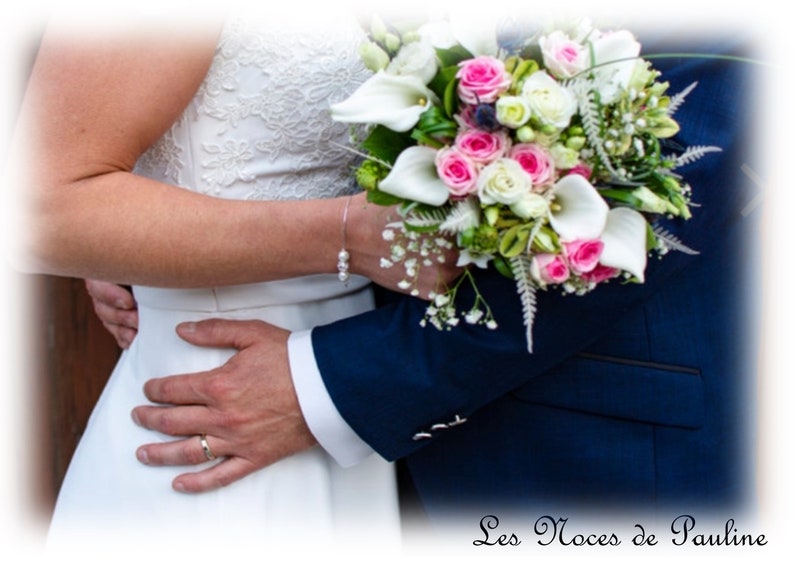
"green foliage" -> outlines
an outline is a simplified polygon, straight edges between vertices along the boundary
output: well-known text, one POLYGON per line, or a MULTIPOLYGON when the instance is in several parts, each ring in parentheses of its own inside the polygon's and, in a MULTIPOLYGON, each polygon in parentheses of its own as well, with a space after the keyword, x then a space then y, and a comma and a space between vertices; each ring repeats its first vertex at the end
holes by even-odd
POLYGON ((443 110, 435 105, 424 112, 421 116, 411 135, 418 143, 440 148, 447 144, 457 134, 458 124, 444 115, 443 110))
POLYGON ((499 253, 508 259, 519 255, 525 252, 527 247, 531 231, 531 226, 527 225, 516 225, 505 231, 501 238, 499 249, 499 253))
POLYGON ((366 190, 371 191, 377 189, 380 182, 389 173, 389 168, 379 162, 372 160, 366 160, 355 170, 355 177, 358 184, 366 190))
POLYGON ((372 190, 367 192, 367 199, 370 203, 385 206, 391 206, 403 203, 404 201, 400 198, 378 190, 372 190))
POLYGON ((462 61, 473 58, 473 54, 471 53, 461 45, 456 45, 448 49, 440 48, 436 49, 436 51, 441 67, 456 67, 462 61))
POLYGON ((367 152, 373 158, 393 165, 400 153, 410 146, 414 144, 409 134, 397 132, 381 125, 378 125, 372 129, 366 140, 362 142, 361 148, 367 152))

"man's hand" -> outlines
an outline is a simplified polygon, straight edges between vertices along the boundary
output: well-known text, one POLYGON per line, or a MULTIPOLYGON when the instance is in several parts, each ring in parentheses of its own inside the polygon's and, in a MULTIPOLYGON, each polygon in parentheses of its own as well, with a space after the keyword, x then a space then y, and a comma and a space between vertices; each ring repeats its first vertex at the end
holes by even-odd
POLYGON ((227 363, 211 371, 153 379, 145 384, 144 391, 150 400, 174 407, 144 406, 135 408, 132 415, 139 425, 170 435, 187 437, 173 442, 143 445, 137 451, 137 458, 147 465, 193 465, 206 462, 207 458, 197 435, 204 434, 212 453, 224 460, 201 471, 183 474, 174 479, 173 485, 176 490, 186 492, 201 492, 227 485, 283 458, 312 447, 316 442, 302 416, 292 382, 287 355, 287 339, 290 332, 259 321, 235 321, 215 319, 179 325, 178 333, 187 342, 204 347, 233 348, 239 350, 227 363))

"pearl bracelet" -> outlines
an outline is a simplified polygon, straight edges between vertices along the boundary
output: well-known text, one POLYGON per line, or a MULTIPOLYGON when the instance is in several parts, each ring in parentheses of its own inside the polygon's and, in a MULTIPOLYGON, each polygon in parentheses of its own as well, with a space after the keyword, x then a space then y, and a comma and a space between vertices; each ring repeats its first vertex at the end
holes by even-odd
POLYGON ((342 219, 342 247, 338 253, 338 260, 337 265, 338 275, 338 279, 347 286, 348 281, 350 277, 349 268, 349 261, 350 255, 346 248, 346 228, 348 212, 352 197, 348 197, 344 209, 342 219))

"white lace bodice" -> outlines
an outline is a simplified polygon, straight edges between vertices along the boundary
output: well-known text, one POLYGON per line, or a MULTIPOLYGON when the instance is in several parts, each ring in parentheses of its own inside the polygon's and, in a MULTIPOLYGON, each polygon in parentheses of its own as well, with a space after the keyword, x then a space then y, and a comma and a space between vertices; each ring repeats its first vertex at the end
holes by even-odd
POLYGON ((367 78, 368 73, 358 59, 357 49, 363 33, 352 20, 344 25, 329 21, 323 26, 296 27, 277 21, 257 21, 250 18, 231 18, 222 32, 210 70, 189 107, 167 133, 141 157, 136 167, 136 173, 213 196, 238 199, 303 199, 331 197, 349 193, 355 189, 350 172, 355 155, 339 146, 349 143, 349 126, 332 121, 328 110, 331 104, 342 100, 367 78))

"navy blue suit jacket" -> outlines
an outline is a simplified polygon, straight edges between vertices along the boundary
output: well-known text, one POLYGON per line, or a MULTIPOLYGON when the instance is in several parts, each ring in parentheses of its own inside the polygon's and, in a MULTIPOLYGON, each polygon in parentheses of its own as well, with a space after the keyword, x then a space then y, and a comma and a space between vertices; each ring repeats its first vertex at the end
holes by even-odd
MULTIPOLYGON (((700 83, 675 115, 683 129, 675 141, 681 145, 719 145, 722 150, 680 170, 694 187, 695 207, 691 221, 669 222, 669 230, 700 255, 693 256, 674 251, 661 260, 650 260, 644 285, 607 284, 585 297, 562 296, 556 292, 541 292, 534 327, 534 354, 527 354, 515 284, 495 273, 479 273, 478 284, 495 311, 500 325, 496 331, 464 325, 443 332, 417 326, 427 304, 408 297, 392 296, 391 302, 366 315, 317 328, 312 336, 318 363, 328 389, 341 414, 364 440, 386 459, 403 459, 425 509, 432 515, 490 508, 538 509, 552 505, 726 508, 742 504, 751 488, 753 388, 756 368, 754 311, 759 304, 755 273, 760 265, 753 235, 761 216, 755 204, 759 191, 751 177, 760 171, 754 162, 753 64, 701 58, 679 58, 654 61, 675 94, 694 81, 700 83), (427 432, 432 438, 414 439, 416 433, 427 432)), ((705 51, 678 41, 656 47, 657 52, 705 51)))

